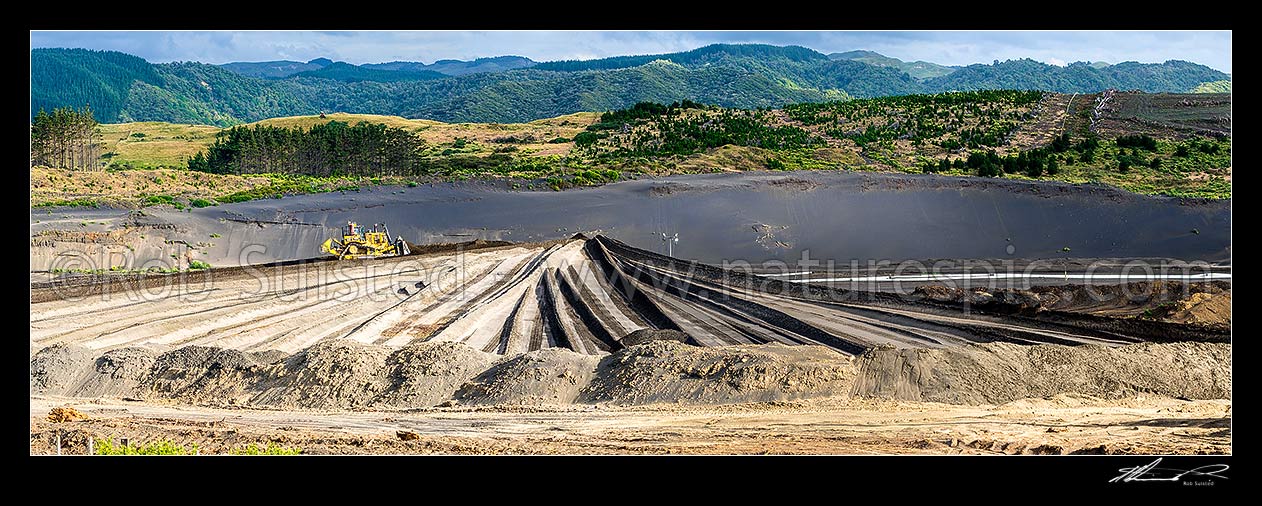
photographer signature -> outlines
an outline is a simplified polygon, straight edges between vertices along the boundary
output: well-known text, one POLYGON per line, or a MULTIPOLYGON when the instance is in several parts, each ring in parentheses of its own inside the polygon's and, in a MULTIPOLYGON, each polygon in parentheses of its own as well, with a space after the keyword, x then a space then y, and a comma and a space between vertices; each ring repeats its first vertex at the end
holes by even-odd
POLYGON ((1159 458, 1144 466, 1131 467, 1118 469, 1123 473, 1110 480, 1109 483, 1124 482, 1175 482, 1180 481, 1186 476, 1190 478, 1217 478, 1228 479, 1220 473, 1229 469, 1228 464, 1211 464, 1187 470, 1157 467, 1163 459, 1159 458))

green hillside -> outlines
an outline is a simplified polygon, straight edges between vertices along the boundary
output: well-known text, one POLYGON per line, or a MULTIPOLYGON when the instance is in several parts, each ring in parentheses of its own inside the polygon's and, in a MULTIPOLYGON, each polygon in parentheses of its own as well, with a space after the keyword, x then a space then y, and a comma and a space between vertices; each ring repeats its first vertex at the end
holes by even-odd
POLYGON ((795 62, 802 62, 827 60, 827 56, 807 48, 796 46, 776 46, 760 44, 714 44, 686 52, 650 55, 622 56, 582 61, 572 60, 540 63, 533 68, 540 70, 571 71, 620 69, 642 65, 657 60, 665 60, 684 65, 703 64, 715 59, 730 57, 768 61, 775 60, 785 60, 795 62))
POLYGON ((332 62, 326 59, 317 59, 305 63, 301 62, 284 60, 280 61, 256 62, 234 62, 218 65, 222 68, 247 77, 256 77, 277 79, 287 77, 302 72, 320 69, 332 62))
POLYGON ((399 61, 376 64, 365 64, 360 67, 384 70, 410 70, 414 71, 423 70, 432 71, 451 76, 459 76, 478 73, 493 72, 500 72, 534 66, 536 63, 528 58, 517 56, 498 56, 500 57, 479 58, 472 61, 452 60, 439 60, 432 64, 427 64, 416 62, 399 61))
MULTIPOLYGON (((263 118, 319 112, 291 81, 278 81, 244 77, 213 65, 187 62, 157 65, 153 66, 165 85, 160 86, 138 81, 133 83, 126 101, 116 117, 97 115, 101 122, 154 121, 218 125, 229 125, 263 118)), ((337 83, 335 81, 320 79, 320 83, 337 83)))
POLYGON ((924 61, 907 62, 871 51, 861 50, 857 50, 840 53, 834 53, 827 55, 832 60, 851 60, 878 66, 895 68, 917 79, 925 79, 943 76, 955 72, 955 68, 924 61))
POLYGON ((444 78, 448 76, 431 70, 418 69, 398 70, 385 70, 353 65, 343 62, 337 62, 317 69, 309 70, 293 74, 294 77, 302 77, 330 79, 342 82, 358 82, 362 81, 385 82, 416 81, 444 78))
POLYGON ((1220 80, 1222 81, 1217 81, 1201 83, 1190 90, 1190 93, 1231 93, 1231 80, 1220 80))
POLYGON ((1195 63, 1173 60, 1158 64, 1144 64, 1133 62, 1125 62, 1098 68, 1082 61, 1063 67, 1047 64, 1028 59, 1006 61, 991 65, 970 65, 948 75, 926 81, 927 92, 985 89, 1015 89, 1053 91, 1064 93, 1092 93, 1106 89, 1137 90, 1148 92, 1183 92, 1207 80, 1206 76, 1215 76, 1210 80, 1229 79, 1226 74, 1195 63))
POLYGON ((141 83, 152 86, 162 86, 166 81, 158 74, 157 67, 138 57, 111 51, 95 51, 83 49, 33 49, 31 53, 31 116, 41 109, 50 111, 57 107, 73 104, 80 106, 90 103, 97 119, 117 120, 134 83, 141 83))
MULTIPOLYGON (((541 63, 532 67, 446 77, 438 74, 439 63, 419 71, 403 62, 375 66, 340 64, 318 60, 307 63, 323 66, 277 79, 246 76, 224 67, 191 62, 155 64, 122 53, 58 49, 32 49, 32 115, 41 107, 80 106, 90 102, 102 122, 163 121, 224 126, 274 117, 313 114, 323 111, 392 115, 452 122, 522 122, 583 111, 598 111, 626 107, 640 101, 670 102, 688 100, 735 108, 779 107, 787 104, 958 90, 1017 89, 1083 93, 1111 88, 1182 92, 1206 82, 1229 80, 1230 76, 1201 65, 1176 61, 1159 64, 1123 63, 1102 68, 1081 64, 1059 67, 1026 60, 965 67, 947 75, 920 80, 898 68, 834 58, 800 46, 714 45, 680 53, 619 57, 585 61, 541 63)), ((490 67, 519 60, 483 62, 490 67)), ((260 72, 280 71, 265 65, 260 72)))

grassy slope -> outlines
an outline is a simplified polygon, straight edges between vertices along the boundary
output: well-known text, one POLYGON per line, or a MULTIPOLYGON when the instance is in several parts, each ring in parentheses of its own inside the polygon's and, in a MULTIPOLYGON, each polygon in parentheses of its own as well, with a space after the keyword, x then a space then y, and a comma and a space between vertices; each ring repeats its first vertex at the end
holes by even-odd
POLYGON ((240 201, 275 197, 284 194, 321 193, 340 190, 355 191, 362 187, 381 184, 403 184, 409 182, 399 178, 363 178, 333 177, 323 178, 274 174, 228 175, 211 174, 181 169, 165 169, 102 171, 77 171, 37 167, 30 169, 31 191, 30 196, 32 207, 112 205, 118 207, 131 208, 162 204, 170 204, 182 209, 200 200, 201 205, 217 205, 221 201, 240 201))
POLYGON ((187 159, 213 142, 215 134, 221 129, 217 127, 200 125, 188 125, 157 122, 135 122, 137 123, 101 124, 102 141, 106 155, 112 164, 122 167, 143 168, 166 168, 186 166, 187 159))
MULTIPOLYGON (((564 154, 573 143, 552 144, 547 142, 558 137, 571 138, 597 119, 598 113, 578 113, 526 123, 510 124, 444 123, 436 121, 380 115, 333 113, 322 119, 315 115, 286 117, 264 120, 256 123, 273 126, 309 128, 314 125, 330 121, 344 121, 352 124, 363 121, 384 124, 413 131, 431 145, 439 145, 453 142, 458 137, 479 143, 492 144, 492 139, 515 136, 533 139, 537 142, 513 143, 523 150, 534 149, 537 155, 564 154)), ((187 158, 209 146, 221 128, 212 126, 175 124, 156 121, 101 125, 101 131, 106 153, 115 153, 110 158, 112 164, 122 168, 139 168, 148 169, 185 167, 187 158)))
MULTIPOLYGON (((316 178, 297 176, 261 175, 244 177, 191 172, 185 169, 187 158, 213 143, 219 127, 153 122, 101 125, 102 143, 114 170, 91 172, 44 168, 31 168, 31 204, 35 206, 60 204, 75 201, 127 206, 145 205, 153 197, 170 196, 185 204, 194 199, 212 200, 233 195, 259 197, 283 193, 309 193, 387 183, 402 184, 410 181, 399 179, 316 178)), ((498 147, 512 145, 519 156, 549 158, 567 155, 573 142, 549 143, 558 137, 571 138, 597 119, 597 113, 578 113, 521 124, 488 124, 446 123, 393 116, 335 113, 322 119, 315 115, 275 118, 257 122, 265 125, 308 128, 314 125, 334 120, 352 123, 367 121, 410 130, 423 138, 437 157, 448 156, 443 152, 458 139, 464 139, 468 147, 456 150, 456 154, 488 155, 498 147), (510 137, 514 138, 512 143, 503 143, 510 137)))
POLYGON ((1231 93, 1231 80, 1222 80, 1220 81, 1206 82, 1201 84, 1189 91, 1192 93, 1231 93))

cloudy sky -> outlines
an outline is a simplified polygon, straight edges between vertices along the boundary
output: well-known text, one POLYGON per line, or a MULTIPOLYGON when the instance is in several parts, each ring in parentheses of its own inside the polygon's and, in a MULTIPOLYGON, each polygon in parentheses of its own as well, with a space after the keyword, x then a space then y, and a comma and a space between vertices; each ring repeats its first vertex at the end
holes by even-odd
POLYGON ((306 60, 323 57, 359 64, 398 60, 430 62, 441 59, 470 59, 489 56, 518 55, 541 61, 684 51, 715 42, 802 45, 825 53, 866 49, 905 60, 926 60, 951 66, 1027 57, 1057 65, 1077 61, 1136 61, 1148 63, 1176 59, 1199 63, 1231 73, 1231 31, 1041 31, 921 32, 803 31, 754 32, 718 31, 411 31, 312 32, 308 31, 162 31, 66 32, 32 31, 31 47, 75 47, 116 50, 140 56, 152 62, 193 61, 219 64, 233 61, 306 60))

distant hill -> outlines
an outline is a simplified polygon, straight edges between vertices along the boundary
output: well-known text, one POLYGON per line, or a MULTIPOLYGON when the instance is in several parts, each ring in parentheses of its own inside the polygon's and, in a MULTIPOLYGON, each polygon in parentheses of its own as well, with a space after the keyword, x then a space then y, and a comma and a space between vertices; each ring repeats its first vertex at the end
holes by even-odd
POLYGON ((334 62, 326 58, 318 58, 305 63, 285 60, 262 62, 233 62, 218 66, 244 76, 277 79, 300 75, 307 77, 328 77, 347 82, 364 81, 389 82, 430 78, 436 77, 431 72, 444 76, 459 76, 487 72, 500 72, 533 66, 537 63, 521 56, 500 56, 469 61, 453 60, 440 60, 432 64, 404 61, 355 65, 343 62, 334 62), (404 77, 379 74, 375 71, 400 71, 412 73, 404 77), (355 67, 364 71, 345 68, 345 66, 355 67), (320 72, 330 66, 335 68, 320 72))
POLYGON ((793 62, 819 61, 827 60, 827 56, 810 49, 799 46, 776 46, 760 44, 715 44, 685 52, 662 54, 614 57, 590 60, 572 60, 541 63, 533 67, 538 70, 552 70, 569 72, 587 70, 608 70, 635 67, 657 60, 668 61, 682 65, 694 65, 708 63, 712 60, 728 57, 768 61, 781 60, 793 62))
POLYGON ((954 72, 956 68, 923 61, 907 62, 871 51, 863 50, 828 54, 829 58, 835 60, 849 60, 863 62, 871 65, 895 68, 904 72, 916 79, 925 79, 943 76, 954 72))
POLYGON ((1230 75, 1193 63, 1174 61, 1159 64, 1121 63, 1098 69, 1083 62, 1060 67, 1024 59, 988 65, 971 65, 942 76, 920 79, 899 68, 851 59, 836 59, 804 47, 718 44, 678 53, 616 57, 582 61, 546 62, 521 68, 491 71, 534 62, 518 57, 487 58, 466 62, 447 60, 428 65, 408 62, 362 65, 318 59, 304 64, 284 61, 232 67, 191 62, 152 64, 124 53, 67 49, 32 49, 32 115, 41 108, 90 103, 102 122, 149 121, 228 125, 281 116, 311 115, 323 111, 390 115, 446 121, 521 122, 583 111, 601 111, 626 107, 640 101, 672 102, 686 100, 737 108, 779 107, 787 104, 958 90, 1011 89, 1081 93, 1109 89, 1185 92, 1203 83, 1230 80, 1230 75), (276 76, 297 66, 318 66, 282 77, 266 78, 241 74, 246 71, 276 76), (448 76, 438 70, 464 74, 448 76))
POLYGON ((927 91, 935 92, 982 89, 1007 89, 1055 91, 1065 93, 1088 93, 1110 88, 1151 92, 1183 92, 1207 81, 1230 79, 1226 74, 1201 65, 1184 61, 1173 60, 1158 64, 1145 64, 1134 62, 1125 62, 1098 68, 1083 62, 1074 63, 1064 67, 1044 63, 1029 59, 1019 59, 988 65, 977 64, 964 67, 951 74, 926 81, 927 91))
POLYGON ((448 76, 431 70, 384 70, 354 65, 343 62, 336 62, 317 69, 296 73, 292 77, 302 77, 330 79, 342 82, 351 83, 364 81, 383 82, 416 81, 443 78, 448 76))
MULTIPOLYGON (((115 117, 97 115, 98 120, 104 122, 147 121, 166 121, 185 124, 230 125, 258 118, 292 115, 298 111, 308 114, 318 113, 321 109, 314 105, 313 94, 318 93, 315 89, 297 86, 296 80, 271 80, 241 76, 218 66, 192 62, 152 65, 161 80, 161 85, 138 81, 132 83, 121 109, 115 117)), ((341 83, 324 79, 314 80, 320 83, 341 83)))
POLYGON ((440 60, 428 65, 423 63, 399 61, 376 64, 365 64, 360 67, 384 70, 408 70, 413 71, 428 70, 451 76, 460 76, 477 73, 494 72, 500 72, 522 68, 527 68, 537 65, 534 61, 524 57, 516 56, 498 56, 500 57, 480 58, 472 61, 452 60, 440 60))
POLYGON ((320 58, 305 63, 285 60, 279 61, 257 62, 234 62, 220 65, 220 67, 241 75, 251 77, 272 78, 277 79, 287 77, 302 72, 318 70, 332 63, 329 59, 320 58))

